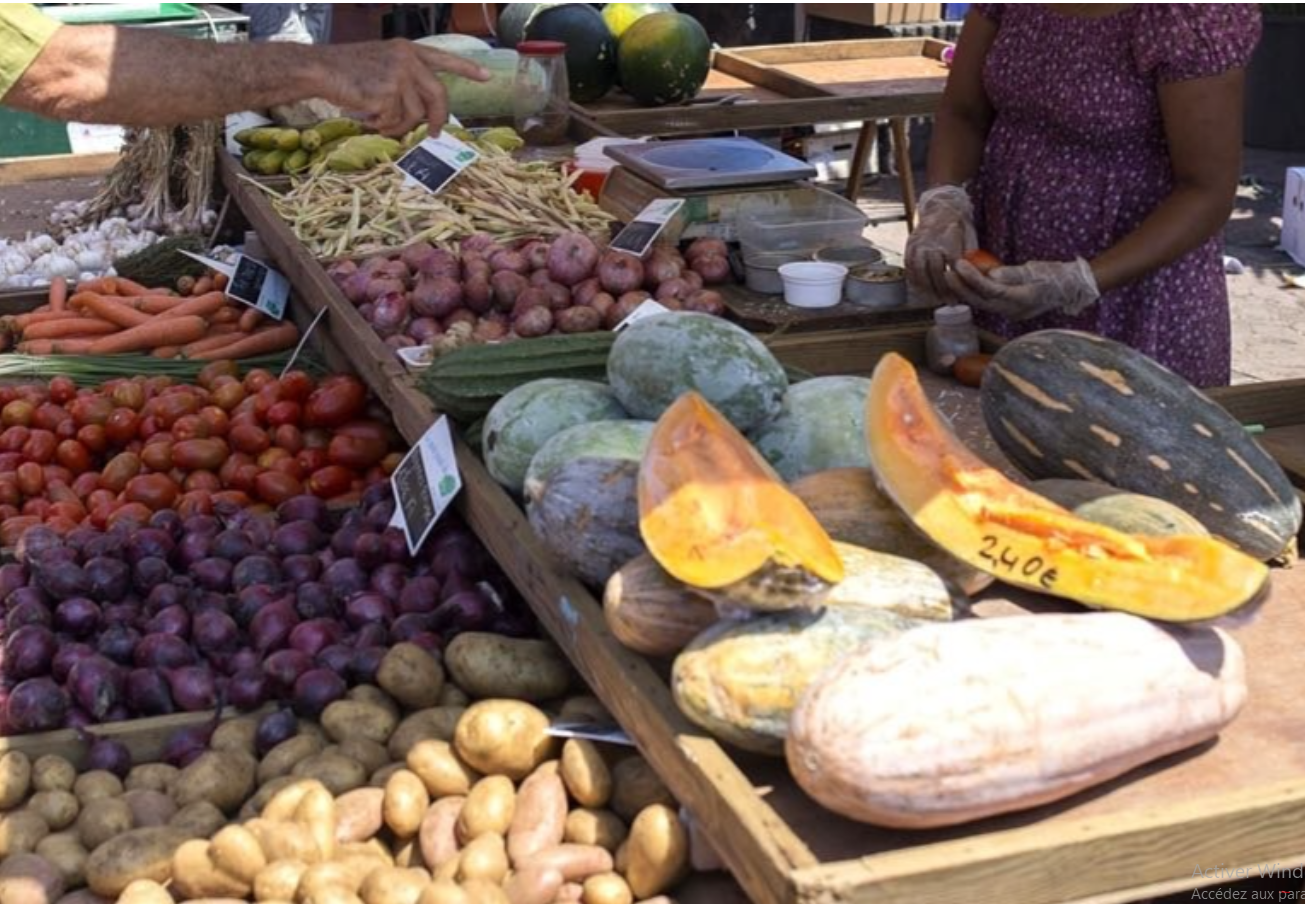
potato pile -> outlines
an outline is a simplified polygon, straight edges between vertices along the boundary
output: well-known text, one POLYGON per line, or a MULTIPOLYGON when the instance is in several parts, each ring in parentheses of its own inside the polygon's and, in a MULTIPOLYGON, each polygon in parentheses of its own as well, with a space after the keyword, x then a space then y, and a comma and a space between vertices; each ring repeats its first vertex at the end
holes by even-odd
POLYGON ((380 667, 376 686, 360 685, 326 708, 319 722, 299 720, 298 733, 256 756, 257 713, 222 722, 207 750, 183 769, 156 763, 135 766, 123 780, 103 770, 81 773, 63 757, 6 753, 0 760, 0 901, 4 904, 85 904, 117 900, 129 904, 235 901, 346 904, 629 904, 665 894, 690 871, 689 837, 670 794, 640 755, 578 739, 558 740, 547 733, 551 716, 531 702, 496 695, 504 687, 529 695, 547 688, 559 719, 607 720, 595 698, 551 694, 569 684, 563 661, 545 642, 468 634, 450 652, 449 672, 476 689, 476 701, 446 675, 443 662, 409 643, 394 646, 380 667))

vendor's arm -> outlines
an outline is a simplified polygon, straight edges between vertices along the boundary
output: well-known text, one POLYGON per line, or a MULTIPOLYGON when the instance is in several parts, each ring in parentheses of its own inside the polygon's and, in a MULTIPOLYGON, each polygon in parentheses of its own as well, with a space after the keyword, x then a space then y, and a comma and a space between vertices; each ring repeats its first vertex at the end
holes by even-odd
POLYGON ((1159 94, 1175 182, 1169 195, 1136 230, 1089 262, 1101 291, 1105 292, 1131 282, 1179 258, 1221 230, 1231 214, 1240 172, 1242 137, 1244 70, 1238 69, 1217 76, 1162 85, 1159 94))
POLYGON ((948 184, 963 185, 978 173, 985 141, 993 118, 993 111, 983 84, 983 69, 988 52, 997 34, 998 23, 980 11, 971 11, 967 15, 940 106, 935 116, 927 164, 927 182, 932 186, 948 184))
POLYGON ((59 27, 1 99, 2 105, 62 120, 137 126, 166 125, 215 118, 234 112, 321 97, 348 111, 366 114, 372 127, 390 134, 400 133, 425 120, 437 128, 447 117, 446 93, 435 74, 436 69, 479 80, 489 77, 479 66, 455 56, 405 41, 370 42, 332 46, 224 43, 162 35, 155 31, 107 26, 65 26, 59 27))

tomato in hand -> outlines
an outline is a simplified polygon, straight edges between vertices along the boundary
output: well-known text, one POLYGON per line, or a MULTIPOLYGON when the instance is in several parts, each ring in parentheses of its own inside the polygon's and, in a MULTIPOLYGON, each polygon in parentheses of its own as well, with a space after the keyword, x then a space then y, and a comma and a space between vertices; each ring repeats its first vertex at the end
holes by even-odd
POLYGON ((976 248, 966 252, 963 256, 965 260, 985 275, 991 271, 1003 265, 1000 259, 995 255, 988 251, 976 248))

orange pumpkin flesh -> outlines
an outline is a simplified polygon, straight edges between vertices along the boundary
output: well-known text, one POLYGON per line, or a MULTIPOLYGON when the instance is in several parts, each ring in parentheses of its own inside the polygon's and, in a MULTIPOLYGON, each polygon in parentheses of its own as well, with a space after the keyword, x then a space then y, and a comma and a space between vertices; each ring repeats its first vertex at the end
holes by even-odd
POLYGON ((783 571, 795 570, 823 585, 834 585, 844 578, 844 565, 830 538, 802 502, 784 485, 773 470, 730 423, 699 395, 690 391, 679 398, 658 420, 641 465, 638 489, 641 534, 651 554, 669 574, 694 587, 712 590, 734 586, 773 566, 783 571))
POLYGON ((941 420, 925 396, 913 366, 899 355, 889 354, 876 366, 867 403, 866 427, 869 456, 882 487, 925 534, 956 557, 1011 584, 1070 599, 1091 607, 1123 611, 1164 621, 1183 622, 1216 618, 1258 599, 1269 574, 1265 565, 1215 539, 1191 536, 1161 538, 1132 536, 1080 519, 1058 505, 1014 483, 970 452, 941 420))

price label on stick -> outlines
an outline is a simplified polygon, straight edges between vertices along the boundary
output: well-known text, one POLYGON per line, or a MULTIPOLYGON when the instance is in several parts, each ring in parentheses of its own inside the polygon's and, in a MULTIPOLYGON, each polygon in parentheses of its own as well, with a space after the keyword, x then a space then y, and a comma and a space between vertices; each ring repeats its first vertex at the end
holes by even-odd
POLYGON ((432 194, 438 193, 462 171, 478 159, 479 155, 475 149, 443 131, 438 137, 426 138, 399 159, 395 164, 405 175, 407 184, 418 184, 432 194))
POLYGON ((663 198, 651 201, 636 217, 620 231, 610 244, 611 249, 643 257, 666 226, 684 204, 684 199, 663 198))
POLYGON ((396 504, 396 511, 392 523, 404 530, 410 554, 415 555, 434 526, 463 485, 457 466, 449 423, 446 417, 440 417, 400 463, 391 478, 396 504))
POLYGON ((659 314, 669 313, 670 309, 656 301, 649 299, 641 304, 626 318, 616 325, 612 332, 618 332, 642 319, 659 314))
POLYGON ((574 721, 562 722, 552 722, 546 732, 551 736, 562 738, 574 738, 585 739, 601 743, 608 743, 626 746, 635 746, 633 741, 621 727, 613 723, 585 722, 574 721))
POLYGON ((278 271, 255 259, 241 254, 237 256, 234 263, 226 263, 186 251, 179 252, 228 277, 228 283, 225 293, 231 299, 256 308, 278 322, 284 318, 291 288, 288 279, 278 271))

